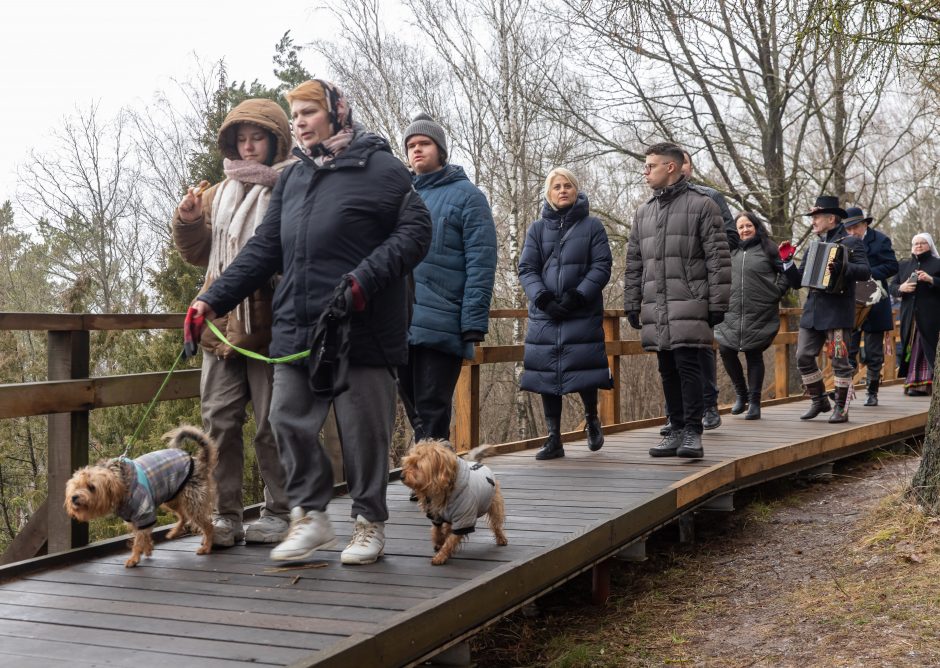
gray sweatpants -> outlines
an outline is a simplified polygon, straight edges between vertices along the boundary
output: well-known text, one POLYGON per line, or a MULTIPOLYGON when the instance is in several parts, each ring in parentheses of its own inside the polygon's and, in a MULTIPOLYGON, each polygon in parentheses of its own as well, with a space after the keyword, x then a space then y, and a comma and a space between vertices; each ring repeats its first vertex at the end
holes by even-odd
POLYGON ((261 515, 274 515, 287 519, 289 511, 285 489, 285 476, 269 420, 269 412, 272 395, 272 372, 270 364, 238 356, 224 360, 204 352, 200 388, 202 416, 205 429, 218 445, 219 449, 215 478, 218 492, 216 511, 217 515, 238 522, 242 521, 243 511, 244 425, 247 418, 246 406, 251 401, 257 429, 254 441, 256 456, 263 481, 265 502, 261 515))
POLYGON ((334 477, 330 459, 317 438, 332 403, 335 414, 343 453, 347 483, 352 502, 351 517, 361 515, 370 522, 384 522, 388 517, 386 496, 389 468, 388 460, 395 415, 397 392, 395 379, 386 367, 349 366, 349 389, 332 400, 318 398, 310 390, 308 365, 281 364, 275 368, 273 394, 270 419, 279 445, 281 458, 286 474, 286 489, 289 506, 311 510, 324 511, 332 497, 334 477))

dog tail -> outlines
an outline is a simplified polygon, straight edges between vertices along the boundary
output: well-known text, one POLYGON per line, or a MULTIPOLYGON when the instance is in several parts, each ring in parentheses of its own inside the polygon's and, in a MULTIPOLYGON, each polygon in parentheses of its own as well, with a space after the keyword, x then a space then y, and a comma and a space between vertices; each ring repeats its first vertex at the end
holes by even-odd
POLYGON ((188 440, 196 443, 199 447, 194 456, 203 464, 210 467, 214 464, 217 456, 217 447, 214 441, 202 430, 190 425, 182 425, 162 435, 169 447, 184 450, 183 443, 188 440))
POLYGON ((496 448, 491 445, 481 445, 472 449, 466 453, 465 457, 466 461, 481 462, 486 458, 497 454, 496 448))

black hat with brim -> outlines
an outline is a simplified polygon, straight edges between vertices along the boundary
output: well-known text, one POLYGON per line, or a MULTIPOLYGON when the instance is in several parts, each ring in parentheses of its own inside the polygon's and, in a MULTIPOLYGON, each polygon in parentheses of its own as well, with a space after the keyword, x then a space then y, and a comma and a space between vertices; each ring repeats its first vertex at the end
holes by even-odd
POLYGON ((839 206, 839 197, 822 195, 817 197, 814 207, 808 212, 801 215, 806 216, 811 216, 817 214, 833 214, 843 219, 847 218, 847 212, 839 206))
POLYGON ((867 224, 871 223, 873 219, 871 216, 867 217, 864 216, 864 211, 858 207, 851 207, 846 210, 846 216, 842 223, 844 227, 848 228, 863 222, 867 224))

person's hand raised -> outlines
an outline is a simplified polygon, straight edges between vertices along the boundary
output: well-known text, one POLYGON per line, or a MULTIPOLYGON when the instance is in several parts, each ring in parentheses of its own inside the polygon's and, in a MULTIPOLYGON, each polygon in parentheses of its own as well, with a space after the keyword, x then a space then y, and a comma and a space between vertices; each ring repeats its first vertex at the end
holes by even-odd
POLYGON ((182 221, 189 223, 199 220, 202 216, 202 208, 201 195, 209 185, 208 181, 202 180, 198 186, 188 188, 187 194, 183 197, 178 206, 179 216, 182 221))

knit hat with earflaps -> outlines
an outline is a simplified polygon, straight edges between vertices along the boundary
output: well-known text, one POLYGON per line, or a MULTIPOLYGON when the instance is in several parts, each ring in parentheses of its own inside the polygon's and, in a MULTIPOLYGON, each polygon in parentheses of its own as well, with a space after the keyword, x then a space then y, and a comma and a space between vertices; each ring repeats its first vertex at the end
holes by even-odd
POLYGON ((284 110, 273 100, 255 98, 243 101, 228 113, 218 133, 218 145, 224 157, 234 160, 240 160, 236 142, 236 125, 246 123, 260 127, 274 135, 277 145, 272 164, 280 162, 287 158, 292 144, 291 138, 290 123, 284 110))
POLYGON ((428 115, 424 113, 420 113, 415 117, 410 125, 406 129, 404 133, 403 145, 406 156, 408 151, 407 146, 408 141, 412 136, 421 135, 429 137, 439 148, 441 165, 446 164, 448 151, 445 131, 442 126, 435 121, 428 115))

